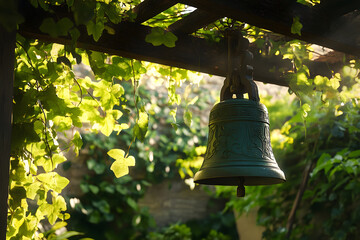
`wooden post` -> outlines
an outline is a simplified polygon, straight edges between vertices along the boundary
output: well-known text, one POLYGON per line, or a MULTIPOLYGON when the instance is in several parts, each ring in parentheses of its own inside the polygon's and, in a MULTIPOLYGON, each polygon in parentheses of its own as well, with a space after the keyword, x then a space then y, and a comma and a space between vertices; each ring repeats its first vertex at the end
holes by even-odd
POLYGON ((9 32, 0 25, 0 240, 6 240, 7 221, 8 205, 7 203, 8 199, 9 171, 10 153, 12 109, 13 92, 14 70, 14 65, 16 33, 15 31, 9 32))

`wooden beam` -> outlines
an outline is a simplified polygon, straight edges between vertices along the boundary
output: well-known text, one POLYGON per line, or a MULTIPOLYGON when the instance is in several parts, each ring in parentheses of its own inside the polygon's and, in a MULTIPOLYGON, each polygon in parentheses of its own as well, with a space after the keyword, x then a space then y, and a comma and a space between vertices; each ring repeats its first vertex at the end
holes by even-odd
POLYGON ((14 69, 14 64, 15 60, 14 56, 15 50, 16 33, 6 31, 0 24, 0 37, 1 41, 0 46, 0 97, 0 239, 6 239, 8 204, 7 205, 8 199, 9 172, 11 132, 12 105, 13 93, 14 69))
MULTIPOLYGON (((81 31, 81 36, 78 41, 78 47, 91 50, 98 51, 130 58, 152 62, 191 70, 221 76, 226 77, 226 57, 227 50, 225 44, 221 43, 211 43, 203 39, 190 36, 180 36, 174 48, 168 48, 164 46, 159 46, 155 47, 144 41, 146 35, 152 31, 150 27, 145 26, 132 23, 123 22, 116 27, 116 35, 105 34, 96 42, 86 34, 86 30, 81 31)), ((269 57, 263 56, 254 48, 249 48, 254 54, 253 67, 254 65, 254 79, 258 81, 284 86, 288 86, 288 81, 285 74, 292 69, 292 63, 288 60, 281 59, 281 56, 273 56, 269 57)), ((36 28, 36 24, 28 22, 29 25, 21 25, 19 30, 22 35, 26 37, 38 39, 47 42, 54 42, 62 44, 70 44, 70 39, 66 38, 54 38, 46 34, 42 33, 36 28)), ((308 65, 310 70, 311 76, 322 75, 331 76, 331 72, 328 64, 321 62, 309 62, 308 65)))
POLYGON ((220 15, 211 13, 200 9, 198 9, 196 10, 180 20, 177 21, 169 26, 168 29, 170 31, 177 35, 186 34, 190 34, 203 27, 212 23, 223 16, 220 15))
MULTIPOLYGON (((212 43, 202 39, 190 36, 181 36, 176 42, 176 47, 170 48, 163 46, 153 46, 152 44, 145 42, 146 35, 151 32, 151 28, 146 26, 128 22, 123 22, 114 27, 116 32, 113 36, 106 33, 96 42, 92 39, 92 36, 88 36, 85 28, 81 29, 81 35, 77 43, 77 47, 135 59, 141 60, 177 67, 220 76, 226 76, 226 55, 227 51, 224 44, 220 43, 212 43)), ((63 44, 71 44, 70 38, 60 37, 55 38, 41 32, 38 28, 41 22, 26 21, 19 27, 19 33, 26 37, 40 40, 46 42, 53 42, 63 44)), ((283 69, 279 68, 278 71, 273 69, 266 69, 261 66, 269 66, 260 61, 259 64, 253 63, 260 70, 255 70, 254 78, 259 81, 285 86, 287 85, 287 81, 283 73, 283 69)), ((276 62, 272 62, 271 66, 276 68, 276 62)), ((292 66, 287 63, 286 66, 292 66)), ((279 66, 283 65, 278 62, 279 66)), ((271 61, 271 59, 267 60, 263 61, 271 61)), ((288 61, 282 61, 283 63, 288 61)))
MULTIPOLYGON (((89 37, 85 28, 80 28, 80 37, 77 43, 77 47, 135 59, 147 61, 191 70, 225 77, 227 69, 226 67, 227 51, 225 43, 210 42, 206 40, 187 35, 183 35, 179 37, 174 48, 170 48, 163 46, 156 47, 149 43, 145 42, 146 35, 152 31, 150 27, 134 23, 123 22, 113 27, 116 33, 112 35, 105 33, 96 43, 90 35, 89 37)), ((288 86, 288 81, 285 74, 292 69, 292 63, 288 60, 284 60, 279 56, 265 57, 258 53, 256 49, 250 49, 254 54, 254 79, 258 81, 284 86, 288 86)), ((25 15, 26 19, 19 29, 19 33, 26 37, 31 38, 38 39, 45 42, 53 42, 63 44, 71 44, 70 38, 64 37, 52 37, 40 31, 39 28, 44 18, 49 17, 43 13, 41 9, 26 9, 27 12, 32 14, 25 15)), ((329 76, 331 73, 326 64, 313 62, 310 66, 312 75, 320 74, 329 76), (320 71, 315 70, 320 69, 320 71)), ((62 17, 64 13, 59 12, 62 17)))
POLYGON ((360 20, 351 16, 342 21, 342 24, 339 24, 326 14, 321 12, 320 9, 308 7, 298 3, 294 0, 290 1, 276 0, 270 1, 254 0, 250 1, 246 0, 180 0, 180 2, 210 12, 223 15, 236 20, 240 21, 281 34, 330 48, 339 51, 354 55, 360 56, 360 31, 349 31, 350 28, 354 29, 354 26, 359 27, 358 24, 352 25, 360 20), (298 16, 303 26, 301 30, 301 36, 291 33, 291 28, 294 16, 298 16), (346 33, 344 30, 344 23, 346 26, 346 33))
POLYGON ((175 0, 145 0, 134 8, 133 12, 137 14, 137 18, 135 20, 136 23, 140 23, 144 22, 153 17, 166 10, 174 5, 179 1, 175 0))

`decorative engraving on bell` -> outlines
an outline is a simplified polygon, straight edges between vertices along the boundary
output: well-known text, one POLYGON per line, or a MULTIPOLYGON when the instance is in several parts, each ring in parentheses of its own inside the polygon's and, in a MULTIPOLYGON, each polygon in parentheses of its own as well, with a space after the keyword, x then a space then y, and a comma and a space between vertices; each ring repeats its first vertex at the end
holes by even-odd
POLYGON ((214 106, 210 113, 209 126, 209 137, 206 151, 203 163, 199 171, 195 175, 194 182, 201 184, 238 186, 237 195, 242 198, 245 194, 245 190, 244 185, 267 185, 281 183, 285 181, 285 176, 283 172, 279 167, 276 161, 271 147, 268 112, 265 106, 259 102, 258 89, 252 77, 252 73, 253 69, 250 64, 253 55, 247 50, 249 42, 241 36, 240 32, 231 30, 228 34, 228 74, 220 93, 220 102, 214 106), (243 93, 248 93, 249 99, 243 99, 243 93), (235 100, 232 96, 236 96, 235 100))

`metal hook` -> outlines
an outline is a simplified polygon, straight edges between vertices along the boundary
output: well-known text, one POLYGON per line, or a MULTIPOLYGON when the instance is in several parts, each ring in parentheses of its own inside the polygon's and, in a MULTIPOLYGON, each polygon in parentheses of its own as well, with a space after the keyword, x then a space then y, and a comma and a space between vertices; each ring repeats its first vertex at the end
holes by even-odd
POLYGON ((253 67, 250 65, 253 58, 253 56, 251 52, 247 50, 249 45, 249 41, 243 37, 240 30, 228 29, 225 35, 227 39, 228 49, 228 55, 227 64, 228 68, 227 75, 220 93, 220 100, 232 99, 232 96, 235 94, 237 98, 242 99, 244 93, 248 93, 249 99, 255 101, 259 102, 258 88, 253 80, 253 67))

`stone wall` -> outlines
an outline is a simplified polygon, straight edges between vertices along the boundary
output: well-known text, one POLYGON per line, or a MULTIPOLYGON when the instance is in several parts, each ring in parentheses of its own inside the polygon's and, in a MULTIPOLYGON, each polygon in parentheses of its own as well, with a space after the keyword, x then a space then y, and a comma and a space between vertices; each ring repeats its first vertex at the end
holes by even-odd
POLYGON ((198 186, 191 190, 188 185, 185 184, 183 180, 179 179, 177 180, 168 180, 163 182, 149 187, 144 198, 139 201, 139 205, 142 207, 148 207, 150 213, 154 218, 158 227, 163 227, 175 222, 185 222, 189 220, 206 218, 211 213, 217 212, 223 210, 224 204, 220 201, 210 207, 208 203, 210 199, 209 195, 198 186))

